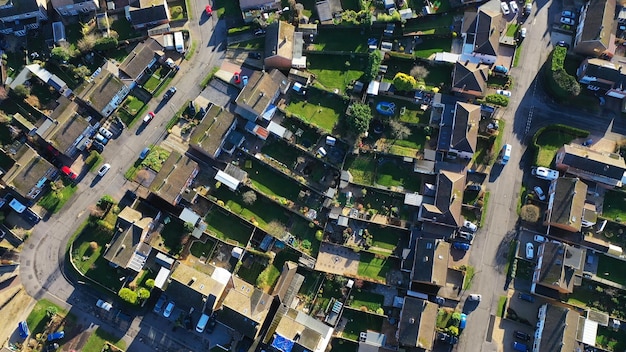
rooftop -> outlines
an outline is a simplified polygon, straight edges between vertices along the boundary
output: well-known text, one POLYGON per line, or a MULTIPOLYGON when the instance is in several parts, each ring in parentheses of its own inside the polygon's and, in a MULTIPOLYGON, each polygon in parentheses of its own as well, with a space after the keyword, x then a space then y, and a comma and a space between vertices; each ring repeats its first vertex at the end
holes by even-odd
POLYGON ((90 124, 86 119, 79 115, 72 109, 66 109, 62 117, 58 120, 59 124, 52 123, 46 134, 42 135, 41 138, 47 137, 46 140, 61 152, 66 152, 74 146, 77 138, 83 134, 90 124))
POLYGON ((144 237, 148 230, 153 219, 148 217, 143 218, 140 212, 129 207, 125 207, 118 215, 117 229, 113 239, 110 243, 104 254, 105 259, 118 266, 125 268, 129 267, 132 258, 136 250, 143 252, 147 250, 149 255, 149 246, 146 248, 140 248, 144 237))
POLYGON ((455 108, 452 134, 450 140, 450 148, 460 151, 471 153, 475 152, 476 148, 479 120, 480 122, 480 106, 467 103, 457 102, 455 108))
POLYGON ((486 92, 487 86, 487 81, 489 73, 489 66, 484 64, 478 64, 467 61, 465 62, 459 62, 457 61, 454 66, 452 87, 456 92, 478 95, 482 95, 486 92))
POLYGON ((447 273, 448 261, 450 250, 450 245, 446 242, 433 239, 420 238, 417 241, 416 251, 412 273, 412 280, 425 283, 432 283, 439 286, 445 285, 447 273))
POLYGON ((576 340, 576 333, 578 325, 578 319, 580 315, 575 311, 564 307, 548 304, 546 311, 546 315, 543 326, 543 330, 539 344, 538 352, 565 352, 582 350, 576 340))
POLYGON ((29 13, 32 12, 37 11, 41 5, 46 10, 46 0, 0 0, 0 18, 8 17, 16 15, 29 13))
POLYGON ((285 338, 292 340, 297 340, 295 344, 299 345, 302 349, 315 352, 321 352, 325 351, 333 332, 333 328, 308 315, 291 308, 285 306, 281 306, 278 311, 274 319, 266 336, 270 337, 274 334, 278 334, 285 338))
POLYGON ((268 57, 276 55, 291 59, 293 56, 294 37, 295 27, 287 22, 279 21, 278 24, 267 27, 265 51, 266 49, 265 57, 268 57))
POLYGON ((188 182, 198 173, 198 164, 186 156, 182 155, 177 152, 173 151, 163 165, 152 182, 150 186, 151 191, 170 203, 175 205, 180 195, 188 185, 188 182))
POLYGON ((566 226, 580 231, 582 224, 582 218, 587 189, 587 185, 577 178, 567 178, 563 177, 555 180, 554 197, 550 199, 550 224, 566 226))
POLYGON ((156 52, 163 50, 163 48, 154 38, 149 38, 135 46, 135 47, 121 64, 118 70, 122 71, 132 79, 134 80, 138 78, 141 73, 145 70, 147 66, 155 60, 156 52))
POLYGON ((24 144, 12 153, 9 149, 9 155, 17 162, 2 177, 5 183, 13 188, 21 195, 26 196, 37 184, 39 189, 43 188, 45 182, 57 172, 57 168, 50 163, 29 146, 24 144))
POLYGON ((455 227, 460 227, 462 219, 461 212, 463 193, 465 185, 465 175, 449 171, 440 171, 437 177, 437 184, 436 195, 434 200, 434 204, 429 204, 423 203, 420 211, 421 217, 433 222, 455 227))
POLYGON ((219 268, 215 268, 208 263, 204 268, 203 272, 199 271, 192 267, 177 262, 171 274, 171 279, 180 283, 190 289, 200 294, 205 297, 212 295, 218 299, 221 297, 228 283, 230 275, 225 269, 219 268))
POLYGON ((85 87, 81 93, 80 98, 89 104, 99 112, 102 112, 115 96, 124 86, 121 80, 106 70, 102 70, 100 74, 95 77, 91 83, 84 83, 85 87))
POLYGON ((258 332, 258 326, 264 322, 272 302, 273 297, 243 280, 236 277, 232 277, 232 282, 233 286, 227 294, 222 304, 225 307, 229 308, 229 310, 225 310, 220 314, 219 318, 221 322, 233 328, 238 329, 246 336, 251 338, 255 338, 258 332))
POLYGON ((587 11, 583 28, 580 37, 580 42, 597 40, 601 41, 605 47, 609 47, 611 34, 614 33, 614 21, 616 5, 616 0, 591 0, 587 6, 587 11))
POLYGON ((562 292, 573 292, 574 280, 574 274, 582 269, 584 258, 584 250, 564 244, 549 242, 542 244, 543 248, 539 280, 541 284, 558 290, 562 292))
POLYGON ((254 71, 250 77, 248 84, 242 90, 235 101, 237 105, 242 105, 247 107, 253 111, 259 116, 263 114, 268 105, 272 102, 278 92, 284 90, 288 84, 286 77, 279 70, 272 70, 270 73, 258 71, 254 71))
POLYGON ((435 327, 438 310, 438 306, 434 303, 414 297, 406 296, 404 302, 400 315, 400 320, 398 330, 398 340, 400 344, 409 347, 419 347, 427 350, 431 350, 433 346, 433 342, 435 335, 435 327))
POLYGON ((615 180, 621 182, 626 171, 626 164, 624 160, 619 154, 611 153, 602 153, 591 149, 587 147, 575 144, 568 144, 563 146, 563 154, 557 154, 557 164, 561 163, 568 166, 571 169, 577 169, 567 171, 578 174, 581 178, 588 174, 591 178, 595 175, 615 180), (585 174, 580 174, 576 171, 580 171, 585 174))
POLYGON ((195 145, 211 156, 215 155, 219 149, 231 126, 236 121, 236 117, 227 110, 215 105, 211 105, 203 119, 196 127, 190 137, 190 143, 195 145))

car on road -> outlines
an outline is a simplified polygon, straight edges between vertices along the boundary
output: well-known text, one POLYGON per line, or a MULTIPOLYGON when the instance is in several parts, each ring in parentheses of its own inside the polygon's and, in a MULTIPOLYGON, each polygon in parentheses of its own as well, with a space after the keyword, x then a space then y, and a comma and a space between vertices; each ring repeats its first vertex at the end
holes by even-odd
POLYGON ((105 163, 98 171, 98 176, 102 177, 110 170, 111 166, 109 163, 105 163))
POLYGON ((170 87, 165 93, 163 96, 163 100, 168 100, 177 92, 177 88, 175 87, 170 87))
POLYGON ((92 141, 91 148, 91 149, 96 151, 101 154, 103 153, 104 149, 104 145, 101 143, 97 141, 92 141))
POLYGON ((527 33, 527 29, 524 27, 522 27, 520 31, 520 38, 522 38, 522 39, 526 38, 527 33))
POLYGON ((165 294, 161 294, 161 295, 157 301, 153 309, 153 312, 158 313, 160 313, 167 299, 167 297, 165 294))
POLYGON ((535 299, 533 296, 527 293, 520 293, 522 292, 518 293, 518 298, 521 300, 528 301, 526 302, 534 303, 535 299))
POLYGON ((560 20, 560 22, 561 24, 573 26, 575 22, 573 19, 565 17, 561 17, 560 20))
POLYGON ((209 16, 211 16, 213 11, 211 5, 206 5, 205 8, 205 13, 209 16))
POLYGON ((564 17, 573 19, 575 18, 575 14, 571 11, 562 11, 561 16, 564 17))
POLYGON ((453 248, 456 249, 464 251, 466 251, 470 249, 470 245, 468 243, 458 242, 454 242, 453 244, 453 248))
POLYGON ((240 72, 235 72, 233 75, 233 80, 235 84, 239 84, 241 83, 241 79, 240 72))
POLYGON ((501 2, 501 5, 500 5, 502 13, 505 15, 509 15, 510 14, 510 10, 508 4, 505 2, 501 2))
POLYGON ((536 194, 539 199, 539 200, 544 201, 546 198, 545 194, 543 191, 540 186, 535 186, 533 189, 534 193, 536 194))
POLYGON ((545 167, 537 167, 532 169, 531 173, 538 178, 550 181, 555 180, 559 177, 559 172, 545 167))
POLYGON ((152 112, 148 112, 148 114, 144 117, 143 122, 143 123, 147 124, 151 122, 151 120, 155 117, 155 113, 151 111, 152 112))
POLYGON ((527 242, 529 243, 526 243, 526 249, 525 254, 527 259, 533 259, 534 255, 534 246, 531 242, 527 242))
POLYGON ((510 1, 509 4, 510 9, 513 13, 517 13, 519 9, 517 4, 516 1, 510 1))
POLYGON ((64 166, 60 169, 63 174, 72 180, 76 180, 77 176, 77 174, 72 171, 68 166, 64 166))
POLYGON ((103 136, 110 140, 113 136, 113 133, 107 129, 103 127, 102 126, 99 130, 99 133, 103 136))
POLYGON ((540 243, 546 242, 546 238, 543 236, 538 234, 534 236, 534 241, 540 243))
POLYGON ((465 329, 466 327, 467 314, 461 313, 459 325, 460 330, 461 329, 465 329))
POLYGON ((471 294, 468 296, 468 300, 471 301, 475 301, 480 302, 482 297, 480 294, 471 294))
POLYGON ((465 220, 463 224, 463 228, 464 227, 472 231, 472 232, 476 232, 477 230, 477 225, 467 220, 465 220))
POLYGON ((570 45, 564 41, 559 41, 558 43, 557 41, 557 46, 562 47, 564 47, 568 49, 570 48, 570 45))
POLYGON ((500 95, 506 96, 507 97, 511 97, 512 94, 511 91, 498 89, 497 91, 496 89, 496 93, 500 95))
POLYGON ((64 331, 58 331, 47 335, 47 341, 51 342, 52 341, 59 340, 63 338, 64 338, 64 331))
POLYGON ((531 338, 530 335, 521 331, 515 330, 514 333, 515 338, 524 341, 530 341, 531 338))
POLYGON ((163 316, 167 318, 170 317, 175 307, 175 303, 172 301, 170 301, 165 308, 163 312, 163 316))
POLYGON ((21 338, 24 339, 28 337, 30 333, 29 330, 28 326, 26 322, 27 321, 23 321, 18 324, 18 332, 21 338))
POLYGON ((22 213, 22 217, 28 222, 33 225, 35 225, 40 222, 41 218, 41 217, 29 208, 28 208, 22 213))
POLYGON ((139 159, 143 160, 144 159, 147 157, 150 152, 150 148, 149 147, 145 147, 141 152, 139 156, 139 159))

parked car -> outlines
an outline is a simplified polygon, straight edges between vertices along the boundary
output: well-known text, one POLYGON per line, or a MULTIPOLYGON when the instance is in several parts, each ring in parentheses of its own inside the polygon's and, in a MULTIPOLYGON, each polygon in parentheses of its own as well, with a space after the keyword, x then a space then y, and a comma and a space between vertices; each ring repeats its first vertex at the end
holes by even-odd
POLYGON ((520 38, 524 39, 525 38, 527 33, 527 29, 524 27, 522 27, 520 31, 520 38))
POLYGON ((500 6, 503 14, 505 15, 509 15, 510 13, 509 7, 507 3, 502 1, 500 6))
POLYGON ((522 292, 518 293, 518 298, 521 300, 528 301, 526 302, 534 303, 535 299, 532 295, 525 293, 520 293, 522 292))
POLYGON ((463 224, 463 228, 464 227, 472 231, 472 232, 476 232, 477 230, 477 225, 467 220, 465 220, 463 224))
POLYGON ((107 129, 103 127, 102 126, 99 130, 99 133, 103 136, 110 140, 113 136, 113 133, 107 129))
POLYGON ((105 137, 99 133, 96 133, 96 135, 94 137, 95 140, 105 145, 107 144, 109 140, 105 137))
POLYGON ((565 17, 561 17, 560 20, 560 22, 561 24, 573 26, 575 23, 575 21, 573 19, 565 17))
POLYGON ((171 316, 172 313, 174 308, 175 308, 175 305, 173 301, 170 301, 167 305, 164 311, 163 312, 163 316, 167 318, 171 316))
POLYGON ((522 343, 516 341, 514 342, 513 343, 513 349, 516 351, 523 352, 527 352, 529 351, 528 346, 522 343))
POLYGON ((165 93, 163 96, 163 100, 168 100, 177 92, 177 88, 175 87, 170 87, 165 93))
POLYGON ((149 147, 145 147, 141 152, 139 156, 139 159, 143 160, 144 159, 147 157, 150 151, 150 149, 149 147))
POLYGON ((212 9, 211 5, 206 5, 205 8, 205 13, 209 16, 213 15, 212 14, 212 9))
POLYGON ((472 242, 474 238, 474 234, 467 232, 459 232, 458 237, 466 240, 471 243, 472 242))
POLYGON ((248 76, 245 76, 245 74, 242 78, 242 85, 245 87, 248 83, 248 76))
POLYGON ((478 184, 470 184, 472 185, 468 185, 466 188, 467 191, 480 191, 482 188, 482 186, 478 184))
POLYGON ((539 200, 544 201, 546 198, 545 194, 543 191, 540 186, 535 186, 533 189, 534 193, 536 194, 539 199, 539 200))
POLYGON ((496 89, 496 93, 500 95, 506 96, 507 97, 511 97, 512 94, 511 91, 498 89, 497 91, 496 89))
POLYGON ((494 72, 502 74, 506 74, 508 73, 508 69, 504 66, 500 65, 496 65, 493 70, 494 72))
POLYGON ((575 14, 571 11, 562 11, 561 16, 564 17, 568 18, 575 19, 575 14))
POLYGON ((104 150, 104 146, 103 144, 99 142, 94 140, 91 145, 90 149, 94 150, 101 154, 102 154, 104 150))
POLYGON ((98 171, 98 176, 102 177, 110 170, 111 166, 109 163, 105 163, 105 164, 101 166, 101 167, 98 171))
POLYGON ((559 172, 545 167, 537 167, 532 169, 531 173, 538 178, 550 181, 555 180, 559 177, 559 172))
POLYGON ((233 80, 235 84, 240 84, 241 82, 240 72, 235 72, 233 76, 233 80))
POLYGON ((161 295, 157 301, 153 309, 153 312, 158 313, 160 313, 167 299, 167 297, 165 294, 161 294, 161 295))
POLYGON ((453 248, 456 249, 464 251, 466 251, 470 249, 470 245, 468 243, 458 242, 454 242, 453 244, 453 248))
POLYGON ((526 245, 526 250, 525 254, 527 259, 533 259, 534 255, 534 245, 530 242, 529 241, 526 245))
POLYGON ((257 52, 249 52, 248 54, 248 58, 253 59, 260 60, 262 56, 261 57, 261 53, 257 52))
POLYGON ((471 294, 468 296, 468 300, 471 301, 476 301, 480 302, 482 297, 480 294, 471 294))
POLYGON ((461 313, 459 327, 461 329, 465 329, 466 327, 467 314, 461 313))
POLYGON ((528 16, 531 13, 532 9, 532 3, 526 3, 525 7, 524 8, 524 15, 528 16))
POLYGON ((510 9, 513 13, 517 13, 519 9, 517 4, 516 1, 510 1, 509 4, 510 9))
POLYGON ((47 346, 45 350, 47 352, 51 352, 55 351, 60 347, 58 343, 52 343, 48 345, 47 346))
POLYGON ((29 330, 28 326, 26 322, 27 321, 23 321, 18 324, 18 332, 21 338, 24 339, 28 337, 30 333, 29 330))
POLYGON ((77 174, 72 171, 68 166, 64 166, 60 169, 63 174, 72 180, 76 180, 77 176, 77 174))
POLYGON ((542 243, 546 241, 546 238, 544 236, 540 235, 539 236, 538 234, 534 236, 534 241, 540 243, 542 243))
POLYGON ((110 311, 112 308, 112 304, 103 300, 99 299, 96 303, 96 306, 106 311, 110 311))
POLYGON ((32 210, 28 208, 22 213, 22 217, 28 222, 33 225, 35 225, 40 222, 41 218, 41 217, 32 210))
POLYGON ((444 298, 439 296, 435 296, 433 299, 434 302, 441 306, 445 304, 445 300, 444 298))
POLYGON ((570 48, 570 45, 564 41, 559 41, 557 44, 557 46, 562 47, 564 47, 568 49, 570 48))
POLYGON ((144 117, 143 122, 143 123, 147 124, 151 122, 151 121, 154 117, 155 116, 154 112, 148 112, 148 114, 144 117))
POLYGON ((202 314, 196 326, 196 331, 199 333, 203 333, 210 318, 211 317, 206 314, 202 314))
POLYGON ((63 338, 64 338, 64 331, 58 331, 47 335, 47 341, 51 342, 52 341, 59 340, 63 338))
POLYGON ((521 331, 515 330, 514 333, 515 338, 521 340, 526 341, 530 341, 531 338, 530 335, 521 331))
POLYGON ((13 195, 9 194, 5 198, 9 203, 9 207, 19 214, 22 214, 27 208, 27 206, 23 204, 19 201, 15 199, 13 195))
POLYGON ((213 314, 212 314, 208 322, 207 328, 207 332, 210 333, 212 333, 216 327, 217 321, 215 313, 213 314))

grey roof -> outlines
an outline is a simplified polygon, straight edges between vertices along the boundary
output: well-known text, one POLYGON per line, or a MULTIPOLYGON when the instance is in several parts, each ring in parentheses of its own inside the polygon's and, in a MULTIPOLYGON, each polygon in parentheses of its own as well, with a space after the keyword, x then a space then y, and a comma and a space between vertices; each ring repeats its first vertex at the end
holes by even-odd
POLYGON ((419 347, 428 350, 432 349, 435 330, 436 320, 438 309, 437 305, 428 301, 412 297, 406 296, 404 302, 401 312, 397 335, 399 343, 404 346, 411 347, 419 347))
POLYGON ((453 71, 453 80, 452 85, 454 90, 458 92, 479 95, 484 95, 487 88, 487 82, 489 70, 489 66, 473 63, 468 61, 464 62, 456 62, 453 71))
POLYGON ((135 253, 139 248, 142 242, 142 234, 147 231, 152 219, 150 218, 143 218, 141 213, 129 207, 125 207, 118 216, 117 230, 112 241, 110 243, 104 254, 104 258, 116 265, 123 268, 127 268, 131 266, 131 262, 135 253))
POLYGON ((580 314, 574 310, 565 307, 548 304, 547 307, 545 320, 543 326, 543 330, 539 344, 538 352, 566 352, 583 350, 583 346, 576 339, 576 335, 579 324, 579 320, 580 314))
POLYGON ((168 14, 167 8, 165 4, 160 4, 148 7, 142 8, 130 8, 130 15, 131 21, 130 21, 133 26, 138 26, 143 25, 149 23, 156 22, 169 19, 168 14))
POLYGON ((175 205, 180 195, 184 190, 190 178, 195 177, 198 171, 198 163, 194 161, 185 155, 182 155, 174 151, 170 155, 163 164, 150 186, 150 190, 168 202, 175 205))
POLYGON ((236 120, 236 118, 232 113, 227 110, 215 105, 211 105, 201 122, 196 126, 190 138, 190 145, 202 150, 212 157, 217 153, 228 132, 233 124, 236 120))
POLYGON ((454 121, 454 125, 450 142, 450 147, 457 150, 472 153, 476 150, 477 137, 478 133, 478 124, 480 120, 480 107, 477 105, 466 103, 457 102, 455 108, 454 121))
POLYGON ((232 277, 232 287, 224 299, 222 313, 217 317, 220 322, 240 332, 245 336, 254 339, 257 335, 261 326, 265 321, 271 305, 273 297, 255 287, 243 280, 236 277, 232 277))
POLYGON ((274 6, 279 6, 281 1, 277 0, 240 0, 239 2, 239 6, 242 12, 243 11, 244 11, 252 9, 259 9, 267 5, 274 6))
POLYGON ((0 9, 0 18, 11 17, 17 15, 24 14, 37 11, 41 3, 45 10, 46 6, 46 1, 36 0, 3 0, 5 1, 0 1, 0 5, 4 5, 0 9))
POLYGON ((617 155, 613 156, 595 151, 583 146, 572 144, 564 145, 562 158, 559 162, 570 168, 574 168, 588 173, 602 176, 616 180, 622 180, 626 171, 626 164, 623 159, 617 155))
POLYGON ((580 232, 582 224, 582 217, 585 201, 587 189, 587 185, 577 178, 567 178, 563 177, 555 180, 554 195, 550 209, 550 223, 553 225, 561 225, 568 228, 573 228, 580 232))
POLYGON ((601 59, 594 58, 590 58, 583 61, 581 65, 581 69, 579 72, 579 80, 584 76, 594 77, 598 80, 591 83, 594 85, 599 85, 603 80, 611 84, 610 88, 615 85, 622 85, 626 80, 626 70, 623 74, 621 66, 617 66, 612 62, 601 59))
POLYGON ((441 171, 437 177, 437 186, 436 195, 434 200, 434 204, 422 204, 421 213, 422 217, 430 221, 454 227, 459 227, 462 221, 461 210, 464 186, 465 186, 465 175, 448 171, 441 171))
POLYGON ((150 63, 152 63, 155 58, 156 52, 163 50, 163 46, 160 45, 159 42, 152 38, 147 38, 147 39, 135 46, 135 47, 121 64, 119 69, 131 78, 136 80, 140 74, 141 75, 150 63))
POLYGON ((598 40, 602 42, 607 49, 610 45, 609 41, 614 27, 614 22, 616 6, 616 0, 591 0, 588 4, 587 12, 585 17, 584 24, 580 37, 580 42, 598 40))
POLYGON ((412 272, 412 281, 424 283, 431 283, 438 286, 442 286, 445 284, 447 275, 448 259, 450 251, 450 245, 446 242, 432 239, 420 238, 417 243, 412 272))

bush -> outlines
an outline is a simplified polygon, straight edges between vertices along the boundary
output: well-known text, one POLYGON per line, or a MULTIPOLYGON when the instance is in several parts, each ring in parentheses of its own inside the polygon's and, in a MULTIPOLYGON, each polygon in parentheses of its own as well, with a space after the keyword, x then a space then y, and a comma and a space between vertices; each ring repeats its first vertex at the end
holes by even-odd
POLYGON ((486 96, 486 98, 485 98, 487 102, 488 103, 505 107, 508 106, 509 100, 509 98, 505 96, 498 94, 493 94, 486 96))
POLYGON ((525 205, 521 207, 520 215, 521 219, 528 222, 535 223, 539 221, 540 215, 540 210, 538 206, 532 205, 528 204, 530 205, 525 205))
POLYGON ((378 49, 369 54, 368 65, 365 71, 364 76, 364 81, 368 82, 375 78, 378 73, 380 64, 382 61, 382 54, 378 49))
POLYGON ((551 68, 552 71, 556 71, 563 70, 564 68, 564 62, 566 57, 567 51, 567 49, 563 47, 556 47, 552 53, 551 68))
POLYGON ((118 40, 116 38, 112 37, 103 37, 96 40, 94 47, 95 50, 99 50, 100 51, 112 49, 116 48, 118 44, 118 40))
POLYGON ((566 48, 560 47, 555 48, 551 54, 550 63, 550 70, 545 70, 546 78, 548 82, 548 86, 554 95, 558 98, 567 98, 579 95, 580 93, 580 86, 575 77, 567 73, 564 68, 564 63, 566 58, 567 52, 566 48))
POLYGON ((134 305, 138 303, 138 296, 137 292, 125 287, 120 290, 118 294, 120 298, 126 302, 134 305))
POLYGON ((137 292, 137 295, 139 299, 144 300, 148 299, 150 296, 150 291, 147 289, 143 287, 140 287, 137 292))
POLYGON ((153 279, 148 279, 145 284, 148 289, 152 289, 155 285, 155 280, 153 279))

